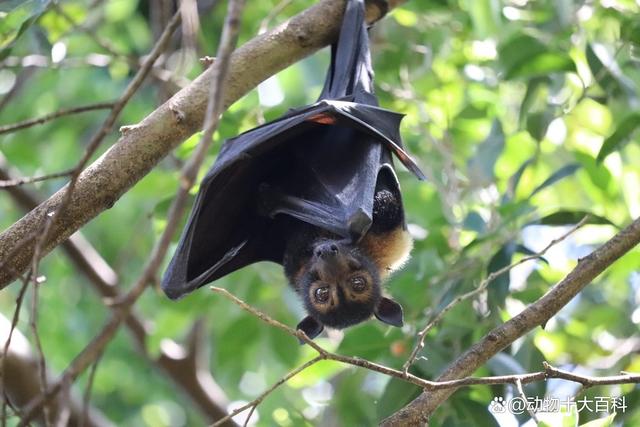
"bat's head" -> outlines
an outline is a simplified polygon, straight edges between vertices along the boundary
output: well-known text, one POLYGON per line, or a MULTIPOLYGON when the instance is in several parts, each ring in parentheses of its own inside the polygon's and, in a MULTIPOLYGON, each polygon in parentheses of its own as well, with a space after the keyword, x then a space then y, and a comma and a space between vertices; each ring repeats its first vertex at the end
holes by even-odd
POLYGON ((300 292, 309 315, 297 326, 311 338, 317 336, 325 326, 340 329, 365 321, 374 315, 383 322, 395 326, 402 326, 402 308, 398 303, 381 295, 381 273, 375 263, 354 244, 336 240, 321 240, 313 244, 313 252, 304 273, 300 277, 296 287, 300 292))

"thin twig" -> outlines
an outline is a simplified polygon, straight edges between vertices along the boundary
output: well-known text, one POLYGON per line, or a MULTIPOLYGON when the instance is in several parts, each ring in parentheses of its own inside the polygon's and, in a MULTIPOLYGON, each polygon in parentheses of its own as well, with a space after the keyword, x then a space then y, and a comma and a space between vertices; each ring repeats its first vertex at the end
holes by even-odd
MULTIPOLYGON (((83 172, 83 179, 79 181, 73 203, 62 221, 53 227, 45 247, 47 253, 96 215, 112 206, 118 198, 145 175, 178 144, 201 129, 211 81, 214 69, 206 71, 185 88, 183 92, 151 113, 135 127, 140 131, 124 133, 110 150, 94 162, 90 170, 83 172), (175 116, 174 111, 180 111, 183 115, 175 116)), ((344 6, 343 1, 321 0, 309 8, 294 16, 274 30, 250 40, 234 53, 231 72, 225 88, 225 107, 230 105, 271 75, 334 41, 338 33, 344 6)), ((63 189, 42 203, 39 208, 28 214, 0 234, 0 259, 4 260, 12 252, 13 270, 0 268, 0 288, 5 288, 15 277, 14 270, 21 272, 28 268, 33 252, 33 245, 27 245, 14 252, 15 242, 23 240, 23 236, 38 232, 45 212, 55 211, 67 192, 63 189)), ((379 7, 367 1, 367 22, 374 22, 380 15, 379 7)), ((396 7, 401 1, 389 0, 390 8, 396 7)))
POLYGON ((542 258, 552 247, 564 240, 584 225, 588 221, 588 216, 586 216, 568 231, 558 238, 552 240, 539 252, 522 258, 515 262, 491 273, 473 290, 466 293, 455 298, 436 315, 431 319, 423 329, 419 331, 417 335, 418 341, 414 347, 409 357, 403 366, 403 370, 406 374, 416 360, 420 351, 424 348, 424 343, 426 336, 430 330, 440 322, 449 311, 463 301, 470 299, 484 292, 487 288, 495 279, 516 267, 526 262, 542 258))
POLYGON ((309 367, 324 359, 319 355, 293 370, 277 381, 254 400, 236 409, 226 416, 215 422, 209 427, 217 427, 242 412, 250 408, 252 408, 246 419, 244 425, 246 426, 252 416, 253 412, 262 401, 277 388, 295 376, 309 367))
POLYGON ((49 232, 55 223, 63 214, 72 197, 74 189, 80 174, 93 154, 108 134, 120 113, 136 91, 141 85, 155 61, 163 51, 180 22, 180 14, 176 13, 140 69, 129 84, 120 98, 115 102, 111 111, 100 129, 91 139, 82 157, 75 167, 68 185, 60 203, 53 212, 48 212, 44 217, 40 225, 32 234, 28 235, 15 245, 0 266, 0 270, 10 261, 11 255, 19 250, 25 245, 29 244, 35 240, 35 245, 32 259, 39 259, 40 250, 47 239, 49 232))
MULTIPOLYGON (((130 290, 115 306, 111 317, 99 333, 81 352, 66 369, 59 380, 48 389, 47 393, 31 401, 27 406, 18 427, 25 427, 33 417, 38 409, 52 399, 60 390, 64 384, 71 384, 83 370, 96 360, 113 337, 136 301, 156 275, 180 221, 191 188, 212 141, 212 136, 218 124, 222 101, 223 83, 227 74, 230 55, 236 45, 241 11, 244 5, 244 0, 230 1, 218 53, 219 60, 216 64, 216 77, 212 80, 209 102, 207 110, 209 113, 205 121, 205 130, 193 156, 183 169, 177 194, 169 210, 166 227, 153 249, 140 277, 130 290)), ((172 20, 165 33, 179 22, 179 13, 172 20)))
POLYGON ((320 354, 323 355, 327 353, 325 350, 312 340, 308 338, 306 334, 301 330, 296 330, 274 319, 243 301, 225 289, 213 286, 209 288, 215 292, 221 294, 232 301, 241 308, 258 318, 265 323, 278 328, 297 338, 310 346, 320 354))
POLYGON ((86 150, 75 168, 65 194, 59 206, 51 216, 53 220, 46 222, 42 233, 36 242, 36 253, 48 238, 49 231, 53 225, 62 215, 68 204, 71 200, 74 189, 81 172, 104 139, 108 135, 116 121, 119 115, 133 95, 137 91, 152 68, 155 62, 167 46, 173 33, 180 23, 180 14, 176 13, 165 30, 140 68, 121 96, 114 104, 109 115, 98 132, 96 133, 88 144, 86 150))
POLYGON ((30 127, 48 122, 56 119, 62 117, 75 114, 92 111, 106 109, 110 109, 114 107, 114 102, 102 102, 104 103, 99 103, 71 108, 61 109, 55 112, 35 118, 26 120, 12 124, 9 124, 0 126, 0 134, 4 134, 13 132, 30 127))
POLYGON ((76 168, 50 174, 31 177, 24 177, 8 180, 0 180, 0 189, 14 187, 26 184, 34 183, 43 181, 48 180, 71 176, 74 172, 76 168))
POLYGON ((300 330, 296 330, 274 319, 243 301, 225 289, 217 287, 211 287, 212 291, 221 294, 243 309, 267 324, 278 328, 303 341, 319 353, 318 357, 324 360, 331 360, 385 374, 416 385, 426 390, 436 390, 456 388, 461 386, 482 385, 515 384, 519 381, 524 384, 545 380, 547 377, 560 378, 591 386, 613 384, 635 384, 640 383, 640 374, 625 373, 617 376, 596 378, 584 376, 557 369, 546 363, 543 365, 545 370, 538 372, 525 374, 482 377, 470 377, 445 381, 430 381, 411 374, 406 374, 402 371, 378 364, 362 358, 346 356, 327 351, 310 339, 300 330))
POLYGON ((516 379, 515 384, 517 391, 525 406, 529 414, 536 424, 537 425, 539 425, 539 420, 535 412, 530 406, 528 403, 528 400, 526 394, 525 394, 522 382, 520 379, 516 379))
MULTIPOLYGON (((92 25, 81 24, 77 22, 59 6, 54 4, 57 13, 73 27, 68 32, 76 30, 83 32, 95 42, 98 46, 109 54, 113 58, 125 61, 129 67, 136 71, 141 68, 140 60, 134 54, 127 54, 120 52, 107 40, 99 36, 92 25)), ((170 70, 159 67, 153 67, 150 71, 151 76, 165 83, 170 83, 179 88, 182 87, 181 79, 176 76, 170 70)))
POLYGON ((137 69, 139 65, 136 57, 130 54, 124 54, 116 50, 112 45, 112 44, 98 35, 93 26, 89 26, 83 25, 77 22, 58 4, 54 3, 53 7, 58 15, 64 19, 72 27, 66 32, 71 33, 76 31, 76 30, 84 33, 92 39, 96 44, 110 55, 118 58, 122 58, 129 63, 129 65, 134 67, 137 69))
POLYGON ((70 181, 65 190, 60 202, 52 212, 47 212, 40 224, 31 234, 27 235, 11 249, 0 266, 0 272, 11 259, 13 254, 18 252, 22 247, 32 243, 35 239, 34 253, 32 259, 36 257, 56 222, 63 214, 72 197, 79 176, 91 157, 108 134, 120 113, 136 91, 141 85, 154 63, 167 46, 173 33, 180 23, 180 14, 176 13, 133 79, 128 85, 123 94, 114 104, 110 113, 99 130, 89 142, 82 157, 74 168, 70 181))
MULTIPOLYGON (((114 63, 114 57, 100 53, 89 53, 82 57, 68 57, 59 62, 54 63, 48 55, 32 54, 22 57, 14 56, 10 56, 0 61, 0 68, 19 67, 24 68, 19 75, 25 74, 39 68, 56 69, 86 67, 86 66, 104 68, 108 67, 114 63)), ((178 76, 168 69, 155 65, 151 71, 151 76, 158 81, 171 84, 173 89, 179 89, 185 87, 190 83, 189 79, 183 76, 178 76)), ((137 71, 140 67, 139 64, 131 68, 137 71)), ((1 107, 3 101, 0 101, 1 107)))
POLYGON ((623 372, 619 375, 602 377, 597 377, 578 374, 558 368, 552 366, 546 362, 543 362, 543 366, 548 377, 566 380, 581 384, 585 389, 596 386, 621 384, 636 383, 640 380, 640 374, 627 372, 623 372))
MULTIPOLYGON (((139 353, 170 379, 187 394, 199 410, 210 419, 217 419, 228 413, 225 409, 227 403, 225 397, 220 389, 213 390, 210 384, 216 384, 215 380, 211 374, 206 375, 201 372, 202 368, 197 362, 192 364, 182 359, 175 359, 169 354, 163 351, 160 358, 154 358, 148 353, 145 344, 148 338, 145 318, 141 318, 138 314, 131 312, 125 321, 125 325, 129 330, 134 346, 139 353)), ((120 300, 122 296, 116 273, 91 244, 85 239, 81 233, 77 233, 61 245, 63 250, 79 272, 85 275, 98 294, 105 300, 120 300)), ((15 187, 7 190, 17 205, 28 212, 41 203, 35 194, 21 187, 15 187)), ((5 159, 0 155, 0 179, 13 179, 5 159)))
MULTIPOLYGON (((546 293, 515 316, 493 329, 449 364, 438 377, 438 381, 454 380, 471 374, 486 363, 489 359, 538 326, 545 324, 588 285, 621 257, 630 251, 640 243, 640 219, 639 217, 609 240, 585 257, 579 259, 572 271, 546 293)), ((426 390, 408 404, 381 422, 381 426, 393 426, 400 422, 416 425, 426 422, 431 415, 456 389, 445 389, 436 391, 426 390)), ((628 379, 636 379, 631 377, 622 377, 628 379)))
POLYGON ((83 401, 82 408, 79 425, 80 427, 84 427, 88 420, 89 410, 89 406, 91 395, 93 385, 98 366, 102 358, 103 352, 101 352, 96 359, 92 365, 83 397, 83 401))
POLYGON ((13 315, 10 329, 3 348, 0 370, 0 395, 2 398, 2 405, 0 417, 2 422, 2 426, 4 427, 6 424, 7 413, 6 412, 8 401, 7 392, 5 388, 6 380, 6 364, 13 335, 19 320, 19 315, 29 282, 25 280, 18 294, 13 315))
MULTIPOLYGON (((29 323, 35 345, 38 369, 40 377, 40 392, 44 394, 47 388, 48 383, 47 378, 46 360, 40 337, 38 330, 38 308, 39 290, 40 284, 35 282, 32 289, 32 298, 30 322, 29 323)), ((47 404, 43 408, 43 417, 45 426, 50 426, 52 421, 51 416, 50 409, 47 404)), ((25 282, 24 286, 28 286, 28 282, 25 282)), ((33 273, 37 276, 37 270, 33 273)))
POLYGON ((288 6, 292 3, 293 0, 282 0, 277 4, 261 22, 258 34, 262 34, 266 32, 273 19, 279 14, 288 6))

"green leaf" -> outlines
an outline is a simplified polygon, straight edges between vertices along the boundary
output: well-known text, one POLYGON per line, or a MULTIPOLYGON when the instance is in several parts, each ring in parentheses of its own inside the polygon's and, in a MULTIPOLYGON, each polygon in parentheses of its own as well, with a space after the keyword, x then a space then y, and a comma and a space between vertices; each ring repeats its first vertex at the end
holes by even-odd
POLYGON ((373 360, 382 353, 388 353, 390 344, 386 339, 380 327, 374 323, 370 322, 351 329, 346 334, 338 349, 338 353, 351 355, 373 360))
POLYGON ((545 188, 550 186, 559 181, 575 173, 581 166, 579 163, 573 163, 563 167, 559 169, 550 176, 541 184, 533 190, 529 197, 530 198, 545 188))
MULTIPOLYGON (((0 21, 0 60, 6 58, 10 53, 17 39, 42 15, 49 5, 52 0, 26 0, 28 1, 17 2, 17 5, 7 13, 3 15, 0 21)), ((16 2, 10 2, 11 6, 16 2)))
MULTIPOLYGON (((348 368, 343 364, 333 361, 325 360, 314 364, 303 371, 288 381, 289 385, 294 388, 300 388, 312 386, 323 380, 329 380, 343 371, 348 368)), ((307 362, 311 358, 310 355, 297 363, 300 364, 307 362)), ((295 337, 291 339, 295 342, 295 337)), ((237 362, 232 365, 238 365, 237 362)), ((298 345, 297 341, 294 345, 298 345)))
POLYGON ((250 339, 250 337, 256 337, 260 336, 260 326, 258 320, 250 316, 242 316, 228 327, 226 331, 221 335, 220 342, 225 345, 215 346, 219 363, 226 365, 233 366, 237 369, 242 369, 238 362, 238 355, 248 356, 250 347, 255 347, 258 340, 250 339))
POLYGON ((542 77, 554 72, 574 72, 576 68, 575 64, 571 58, 564 52, 553 50, 537 38, 526 34, 518 34, 500 47, 499 52, 500 61, 505 74, 504 78, 508 79, 524 77, 542 77))
POLYGON ((526 373, 526 372, 522 365, 513 357, 503 352, 500 352, 487 361, 487 365, 491 371, 492 374, 497 376, 506 375, 517 375, 526 373))
MULTIPOLYGON (((518 350, 513 356, 521 365, 525 372, 534 372, 542 370, 543 363, 546 359, 539 349, 535 346, 534 341, 531 335, 527 335, 518 350)), ((535 382, 524 385, 526 395, 541 397, 545 395, 547 382, 535 382)))
POLYGON ((615 417, 617 413, 614 413, 610 415, 609 416, 588 422, 581 425, 580 427, 608 427, 612 425, 615 417))
POLYGON ((595 158, 588 154, 576 150, 574 153, 575 158, 581 163, 585 172, 588 176, 591 182, 599 188, 603 192, 607 194, 611 192, 615 192, 618 187, 617 182, 611 173, 608 168, 604 168, 595 158))
POLYGON ((630 138, 640 125, 640 112, 632 112, 622 119, 615 130, 610 136, 606 138, 597 156, 597 161, 601 161, 612 152, 620 148, 630 138))
POLYGON ((546 134, 549 125, 554 118, 553 112, 549 110, 545 110, 545 111, 533 113, 528 116, 526 122, 526 128, 529 133, 532 137, 538 141, 542 140, 546 134))
POLYGON ((475 211, 471 211, 465 218, 463 222, 463 227, 468 230, 474 231, 478 233, 483 233, 486 231, 487 227, 486 223, 482 217, 475 211))
POLYGON ((565 52, 543 52, 529 58, 508 71, 505 76, 505 79, 509 79, 527 77, 536 77, 545 76, 551 73, 560 72, 576 72, 576 66, 573 60, 565 52))
POLYGON ((492 0, 477 0, 467 3, 469 12, 473 25, 473 29, 480 39, 484 39, 492 35, 497 34, 500 28, 501 20, 500 3, 492 0))
POLYGON ((640 45, 640 24, 637 20, 633 18, 629 20, 623 21, 620 31, 620 35, 621 39, 629 42, 635 45, 640 45))
POLYGON ((528 114, 530 109, 534 103, 539 92, 545 85, 549 83, 549 77, 537 77, 531 79, 528 83, 526 92, 520 107, 519 118, 519 123, 521 127, 524 127, 526 120, 528 114))
POLYGON ((506 189, 502 199, 502 203, 503 205, 511 201, 514 196, 515 198, 516 191, 520 180, 526 168, 530 165, 535 161, 535 157, 531 157, 521 164, 514 174, 510 178, 506 189))
POLYGON ((401 25, 407 27, 414 27, 418 22, 418 18, 417 14, 409 10, 401 8, 396 8, 391 15, 401 25))
POLYGON ((545 412, 537 414, 539 420, 538 427, 577 427, 579 417, 575 406, 571 405, 569 413, 557 411, 558 412, 545 412))
POLYGON ((269 328, 268 331, 270 346, 278 359, 286 366, 294 366, 296 361, 299 357, 301 346, 296 343, 294 338, 293 338, 288 334, 276 328, 269 328))
POLYGON ((475 154, 468 162, 468 172, 469 178, 473 181, 476 186, 481 187, 490 183, 494 177, 494 170, 496 162, 498 158, 504 149, 505 139, 501 124, 498 120, 494 120, 491 130, 488 136, 479 146, 475 154))
MULTIPOLYGON (((534 251, 521 244, 517 244, 515 252, 523 254, 529 256, 537 255, 538 254, 534 251)), ((541 257, 537 258, 544 262, 548 265, 549 261, 543 257, 541 257)))
POLYGON ((526 225, 531 225, 535 224, 539 225, 560 226, 567 226, 576 224, 582 220, 586 215, 587 217, 586 223, 596 225, 612 225, 617 228, 617 225, 612 222, 608 219, 591 213, 587 211, 575 210, 561 210, 543 217, 536 221, 532 222, 526 225))
MULTIPOLYGON (((488 288, 488 298, 489 302, 498 307, 503 307, 509 291, 510 279, 508 272, 496 277, 488 288)), ((503 268, 511 264, 511 261, 516 248, 516 246, 513 242, 509 242, 502 247, 491 259, 487 268, 487 274, 490 274, 503 268)))
POLYGON ((520 33, 508 40, 499 47, 499 59, 502 67, 506 74, 509 74, 513 70, 518 68, 533 56, 543 53, 547 50, 546 46, 538 39, 529 35, 520 33))
POLYGON ((487 405, 478 402, 467 398, 454 398, 452 402, 458 419, 456 426, 467 425, 472 426, 495 427, 500 427, 497 421, 490 412, 487 405))
POLYGON ((630 101, 637 101, 637 95, 633 81, 623 74, 613 55, 609 53, 604 45, 595 43, 593 44, 587 44, 586 51, 587 62, 595 79, 604 90, 609 98, 623 93, 630 101))
POLYGON ((388 383, 377 405, 377 418, 382 419, 387 417, 401 408, 416 397, 421 393, 421 389, 414 385, 393 377, 388 383))

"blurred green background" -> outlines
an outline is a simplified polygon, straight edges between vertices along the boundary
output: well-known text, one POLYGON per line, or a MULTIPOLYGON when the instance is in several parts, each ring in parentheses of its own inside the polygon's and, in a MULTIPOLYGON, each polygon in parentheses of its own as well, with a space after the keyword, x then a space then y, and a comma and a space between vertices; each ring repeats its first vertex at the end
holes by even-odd
MULTIPOLYGON (((434 379, 445 366, 486 333, 536 300, 575 266, 576 262, 640 214, 640 109, 640 4, 631 0, 591 2, 568 0, 414 0, 393 11, 370 31, 377 92, 381 106, 407 114, 402 126, 404 142, 430 179, 420 183, 399 166, 408 221, 416 240, 412 260, 388 282, 388 292, 404 306, 407 325, 400 330, 372 321, 317 341, 326 348, 400 368, 414 345, 416 331, 457 295, 475 288, 486 275, 546 246, 589 212, 591 223, 551 250, 541 261, 527 263, 494 281, 484 296, 458 305, 427 337, 425 348, 412 373, 434 379)), ((0 2, 0 96, 21 83, 20 91, 0 111, 0 124, 7 124, 77 105, 117 99, 135 72, 131 59, 148 53, 158 32, 151 23, 154 0, 60 1, 56 7, 43 0, 0 2), (43 67, 25 67, 29 60, 46 61, 43 67)), ((545 326, 526 335, 475 373, 482 376, 539 371, 543 360, 568 370, 580 366, 584 374, 601 375, 640 371, 640 250, 635 248, 599 277, 545 326)), ((314 352, 282 332, 264 325, 222 297, 204 288, 174 303, 152 288, 138 302, 135 310, 151 324, 148 352, 158 356, 162 339, 182 340, 196 319, 205 319, 211 373, 232 402, 249 401, 293 368, 313 357, 314 352)), ((257 408, 256 425, 372 425, 401 407, 421 392, 417 387, 381 375, 324 361, 280 387, 257 408)), ((124 289, 134 282, 165 222, 168 206, 176 190, 179 168, 198 142, 195 134, 108 210, 81 230, 118 275, 124 289)), ((205 422, 188 399, 136 352, 124 329, 109 345, 98 367, 91 402, 119 426, 198 426, 205 422)), ((40 272, 48 279, 40 291, 39 328, 48 367, 59 374, 97 332, 110 313, 83 276, 58 249, 43 260, 40 272)), ((329 57, 326 49, 278 74, 232 106, 224 115, 206 166, 211 165, 222 141, 297 106, 313 102, 321 89, 329 57)), ((68 117, 0 137, 0 152, 25 176, 51 173, 73 167, 108 113, 98 111, 68 117)), ((302 308, 277 265, 259 263, 215 282, 277 319, 293 327, 302 316, 302 308)), ((194 39, 175 37, 162 66, 177 84, 196 77, 203 69, 196 58, 215 53, 226 7, 202 0, 199 4, 200 29, 194 39)), ((514 395, 510 386, 477 386, 459 390, 433 415, 430 426, 532 425, 528 415, 494 418, 487 409, 493 397, 514 395)), ((249 2, 243 14, 240 44, 311 5, 312 0, 280 1, 249 2)), ((122 113, 117 126, 137 123, 175 91, 174 84, 150 78, 122 113)), ((639 388, 630 385, 590 388, 583 396, 626 396, 627 410, 614 418, 613 425, 640 426, 639 388)), ((526 386, 527 396, 572 396, 578 389, 573 383, 551 381, 526 386)), ((0 191, 0 228, 5 229, 25 213, 0 191)), ((548 425, 580 425, 606 414, 583 410, 578 416, 547 420, 548 425)), ((0 311, 11 318, 19 285, 15 284, 0 293, 0 311)), ((28 185, 44 199, 63 185, 64 179, 28 185)), ((18 328, 28 336, 29 309, 25 304, 18 328)), ((96 157, 118 139, 116 130, 105 141, 96 157)), ((86 373, 77 382, 82 388, 88 379, 86 373)))

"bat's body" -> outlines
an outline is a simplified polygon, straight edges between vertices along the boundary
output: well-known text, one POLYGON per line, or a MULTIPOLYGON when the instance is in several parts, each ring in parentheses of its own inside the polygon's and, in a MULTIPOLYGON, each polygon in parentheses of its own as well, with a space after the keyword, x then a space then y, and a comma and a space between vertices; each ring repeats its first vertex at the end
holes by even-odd
POLYGON ((216 161, 203 180, 190 217, 162 283, 165 293, 172 298, 178 298, 201 286, 247 265, 260 261, 281 263, 291 284, 303 300, 309 314, 298 326, 310 336, 316 336, 325 325, 341 329, 374 316, 387 323, 398 326, 402 324, 402 310, 398 304, 382 295, 381 284, 388 274, 405 261, 411 248, 411 241, 407 232, 400 191, 392 160, 393 154, 411 171, 421 179, 424 175, 403 148, 399 132, 402 115, 378 107, 374 96, 363 0, 348 0, 339 42, 333 46, 331 66, 319 101, 312 105, 292 110, 282 117, 225 142, 216 161))
POLYGON ((408 259, 412 246, 412 240, 406 229, 400 195, 384 184, 385 177, 381 177, 374 196, 372 225, 364 236, 358 241, 346 239, 318 227, 296 220, 290 221, 291 236, 286 245, 283 262, 284 270, 290 284, 303 300, 309 316, 297 325, 312 339, 322 331, 324 325, 340 329, 364 321, 374 315, 384 322, 397 326, 402 326, 402 310, 398 304, 381 294, 382 282, 408 259))

